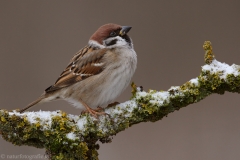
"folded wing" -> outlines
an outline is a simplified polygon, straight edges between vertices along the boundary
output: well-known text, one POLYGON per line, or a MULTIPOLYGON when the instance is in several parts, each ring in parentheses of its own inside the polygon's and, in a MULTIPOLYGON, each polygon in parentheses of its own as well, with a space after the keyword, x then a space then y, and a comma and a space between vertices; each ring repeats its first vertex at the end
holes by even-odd
POLYGON ((76 54, 74 56, 71 60, 69 64, 66 68, 61 74, 60 76, 55 83, 55 84, 47 88, 45 91, 47 93, 58 90, 63 88, 74 84, 80 81, 82 81, 90 77, 98 74, 104 70, 105 65, 102 59, 106 53, 107 49, 95 49, 88 46, 87 46, 81 50, 76 54))

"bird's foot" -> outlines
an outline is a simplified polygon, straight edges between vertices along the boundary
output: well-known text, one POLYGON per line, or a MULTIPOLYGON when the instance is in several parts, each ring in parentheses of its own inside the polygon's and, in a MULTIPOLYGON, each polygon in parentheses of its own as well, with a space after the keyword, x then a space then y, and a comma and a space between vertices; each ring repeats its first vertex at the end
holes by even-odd
POLYGON ((97 120, 98 118, 98 116, 103 115, 108 115, 108 114, 104 112, 99 112, 104 109, 100 107, 97 107, 97 109, 93 109, 89 107, 84 107, 88 110, 82 111, 82 115, 84 113, 88 113, 95 117, 97 120))

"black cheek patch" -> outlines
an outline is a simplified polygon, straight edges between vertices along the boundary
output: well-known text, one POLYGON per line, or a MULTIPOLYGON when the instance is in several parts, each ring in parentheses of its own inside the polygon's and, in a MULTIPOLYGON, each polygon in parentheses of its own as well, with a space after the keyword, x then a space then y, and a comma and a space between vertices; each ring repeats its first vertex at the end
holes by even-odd
POLYGON ((116 45, 115 44, 117 43, 117 39, 115 39, 111 41, 107 43, 106 42, 106 46, 116 45))

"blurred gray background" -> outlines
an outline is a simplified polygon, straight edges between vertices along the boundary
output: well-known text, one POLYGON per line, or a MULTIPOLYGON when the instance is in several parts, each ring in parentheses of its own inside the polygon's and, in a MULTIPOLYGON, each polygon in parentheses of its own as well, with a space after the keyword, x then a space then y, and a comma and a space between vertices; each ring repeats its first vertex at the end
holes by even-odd
MULTIPOLYGON (((138 85, 142 85, 146 89, 166 90, 173 86, 180 85, 191 79, 198 76, 204 63, 204 53, 202 46, 205 40, 211 40, 217 60, 230 64, 235 63, 240 65, 240 1, 234 0, 225 1, 221 0, 210 1, 206 0, 197 1, 175 0, 164 1, 156 0, 143 1, 138 0, 132 1, 126 0, 116 1, 106 0, 96 1, 92 0, 50 1, 33 1, 27 0, 18 1, 0 0, 0 7, 0 101, 1 107, 10 110, 23 107, 30 102, 34 100, 49 86, 54 83, 56 79, 72 57, 77 51, 87 44, 89 38, 99 26, 111 22, 123 25, 128 25, 133 27, 129 34, 133 40, 135 49, 138 55, 138 68, 132 80, 138 85)), ((120 160, 124 159, 139 160, 154 160, 158 159, 171 160, 235 160, 240 158, 240 129, 239 125, 240 121, 240 95, 228 93, 221 95, 212 95, 198 103, 189 106, 171 114, 159 122, 138 124, 114 136, 113 143, 100 145, 99 156, 100 160, 120 160)), ((19 147, 0 139, 0 154, 16 155, 21 154, 25 155, 44 154, 44 150, 25 146, 19 147)), ((72 114, 77 114, 81 112, 63 101, 58 101, 33 107, 33 111, 44 110, 62 110, 72 114)), ((123 102, 130 99, 130 86, 116 101, 123 102)))

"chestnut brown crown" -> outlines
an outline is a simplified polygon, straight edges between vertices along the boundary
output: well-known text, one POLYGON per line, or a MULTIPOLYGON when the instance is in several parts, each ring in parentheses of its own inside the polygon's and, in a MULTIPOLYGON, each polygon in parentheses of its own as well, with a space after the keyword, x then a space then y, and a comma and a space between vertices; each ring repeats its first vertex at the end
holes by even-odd
POLYGON ((121 26, 117 24, 109 23, 110 24, 106 24, 100 27, 90 38, 90 40, 96 41, 98 43, 102 45, 103 45, 103 41, 108 38, 118 36, 122 36, 126 35, 126 33, 132 28, 128 26, 121 26))

